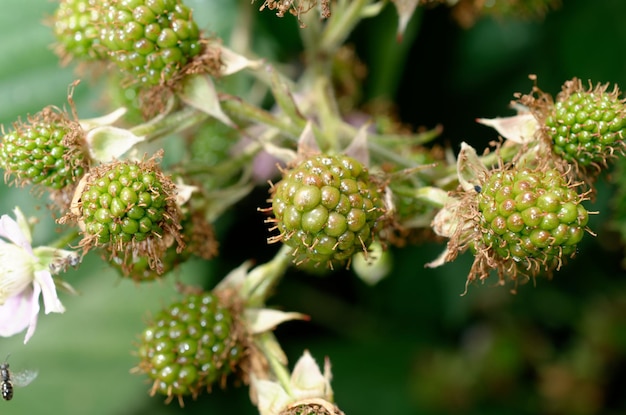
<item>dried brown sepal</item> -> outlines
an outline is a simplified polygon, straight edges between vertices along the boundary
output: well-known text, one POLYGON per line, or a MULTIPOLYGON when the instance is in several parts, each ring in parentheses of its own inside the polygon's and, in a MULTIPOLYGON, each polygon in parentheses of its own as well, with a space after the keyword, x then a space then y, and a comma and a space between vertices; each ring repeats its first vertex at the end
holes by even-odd
POLYGON ((283 18, 287 12, 297 17, 301 27, 306 27, 300 18, 314 8, 319 7, 320 18, 325 19, 329 18, 331 14, 330 0, 265 0, 259 9, 261 12, 266 8, 273 11, 276 11, 276 16, 283 18))
POLYGON ((219 247, 219 243, 216 239, 214 229, 211 223, 207 221, 205 215, 200 211, 195 211, 189 214, 189 219, 183 221, 183 237, 186 244, 185 251, 204 259, 210 259, 218 256, 219 247))

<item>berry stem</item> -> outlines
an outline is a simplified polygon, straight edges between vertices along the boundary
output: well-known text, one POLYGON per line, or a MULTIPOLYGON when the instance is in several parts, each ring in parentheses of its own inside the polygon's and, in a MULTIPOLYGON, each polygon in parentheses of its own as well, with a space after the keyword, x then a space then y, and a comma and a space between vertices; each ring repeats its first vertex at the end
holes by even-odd
POLYGON ((71 245, 72 241, 76 240, 80 235, 80 233, 77 229, 72 231, 68 232, 63 235, 56 240, 46 246, 52 247, 50 248, 66 249, 71 245))
POLYGON ((267 126, 273 127, 278 129, 289 136, 295 142, 302 131, 300 127, 290 122, 290 120, 280 118, 271 113, 236 97, 233 96, 221 101, 223 111, 233 120, 246 121, 253 123, 261 123, 267 126))
POLYGON ((132 133, 138 136, 146 136, 146 141, 153 141, 161 137, 176 133, 184 130, 194 125, 198 125, 208 119, 209 115, 195 108, 188 106, 184 106, 181 110, 156 117, 143 124, 138 125, 130 129, 132 133))
POLYGON ((264 332, 256 336, 256 342, 263 354, 267 359, 271 371, 284 389, 290 396, 293 396, 293 392, 291 386, 289 369, 282 362, 279 356, 279 353, 276 353, 276 348, 277 346, 282 353, 280 346, 272 332, 264 332))
POLYGON ((410 197, 414 199, 423 201, 436 208, 442 208, 445 204, 453 199, 448 194, 448 192, 437 187, 425 186, 416 189, 405 186, 401 187, 396 187, 393 189, 396 194, 407 197, 410 197))
POLYGON ((206 163, 196 162, 189 163, 184 166, 181 166, 180 172, 187 176, 207 175, 208 174, 219 176, 221 178, 227 178, 232 177, 240 172, 241 168, 247 166, 258 152, 263 148, 262 143, 258 141, 255 141, 248 144, 234 156, 214 165, 207 165, 206 163))
MULTIPOLYGON (((255 106, 236 97, 231 97, 221 101, 223 111, 233 120, 245 121, 253 123, 259 123, 276 128, 296 142, 302 132, 302 128, 286 119, 282 119, 267 111, 255 106)), ((368 134, 368 147, 372 154, 376 155, 385 160, 393 162, 400 166, 409 167, 416 167, 415 162, 405 158, 399 153, 388 148, 390 143, 400 142, 418 145, 430 142, 439 135, 441 128, 436 128, 428 132, 405 136, 393 134, 368 134)), ((357 133, 357 128, 341 122, 341 134, 337 136, 354 137, 357 133)), ((316 137, 321 137, 322 133, 317 125, 312 125, 316 137)), ((451 173, 455 173, 454 166, 451 173)))
POLYGON ((258 266, 251 270, 247 279, 243 287, 243 297, 248 299, 248 306, 252 307, 263 305, 275 286, 291 264, 293 259, 291 255, 292 248, 286 245, 282 245, 280 249, 276 254, 273 259, 266 263, 258 266))
POLYGON ((343 44, 346 39, 366 13, 367 6, 374 2, 371 0, 339 0, 336 4, 327 24, 325 30, 319 43, 319 50, 324 52, 332 56, 338 47, 343 44))

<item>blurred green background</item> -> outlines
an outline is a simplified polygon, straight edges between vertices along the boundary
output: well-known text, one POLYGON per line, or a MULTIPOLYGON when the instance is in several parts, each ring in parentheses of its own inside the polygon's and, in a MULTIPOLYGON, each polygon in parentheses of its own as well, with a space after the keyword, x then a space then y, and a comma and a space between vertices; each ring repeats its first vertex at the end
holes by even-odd
MULTIPOLYGON (((609 229, 616 175, 599 185, 598 199, 589 209, 600 211, 589 224, 598 236, 585 238, 578 256, 550 281, 543 278, 519 288, 517 296, 490 284, 472 286, 467 295, 460 297, 472 259, 466 256, 442 268, 427 270, 422 267, 443 249, 443 244, 429 243, 392 251, 395 263, 393 274, 373 288, 346 272, 323 278, 291 273, 279 287, 271 304, 311 315, 311 323, 293 322, 278 329, 276 334, 293 363, 306 347, 321 364, 324 355, 332 358, 336 401, 347 414, 626 414, 626 288, 622 245, 617 235, 609 229)), ((380 97, 394 98, 401 119, 415 127, 445 126, 439 142, 457 145, 462 139, 479 147, 496 138, 495 132, 475 123, 474 118, 513 115, 507 106, 515 92, 530 92, 529 73, 537 74, 541 89, 555 95, 564 81, 576 77, 626 86, 626 2, 619 0, 570 0, 540 21, 482 19, 469 29, 459 28, 445 7, 432 8, 415 15, 402 45, 395 42, 395 11, 389 5, 381 16, 362 22, 350 40, 368 67, 364 100, 380 97)), ((146 379, 128 373, 135 363, 132 344, 148 315, 171 301, 173 280, 140 286, 119 279, 99 258, 89 257, 79 270, 68 273, 67 279, 82 293, 77 297, 61 294, 67 313, 40 317, 35 337, 24 347, 22 335, 0 340, 0 358, 9 354, 12 369, 37 368, 41 374, 27 389, 17 389, 13 401, 1 404, 1 413, 117 414, 126 415, 182 413, 177 404, 164 405, 161 398, 148 398, 146 379)), ((12 122, 51 104, 65 106, 68 85, 75 79, 72 67, 61 68, 51 49, 52 33, 42 22, 55 9, 55 2, 44 0, 3 0, 0 15, 0 123, 9 128, 12 122)), ((251 257, 261 262, 271 257, 275 247, 265 247, 266 228, 255 208, 264 204, 267 189, 260 188, 217 224, 223 256, 209 264, 190 262, 178 274, 185 282, 204 281, 211 287, 228 269, 251 257)), ((299 51, 295 19, 277 19, 269 12, 255 16, 255 49, 258 54, 286 62, 296 62, 299 51)), ((252 7, 247 0, 193 0, 194 16, 203 28, 226 38, 237 23, 237 7, 252 7)), ((37 245, 54 239, 55 225, 45 212, 45 202, 25 189, 1 187, 0 212, 7 213, 16 205, 43 219, 34 238, 37 245)), ((255 414, 244 387, 215 391, 184 407, 186 413, 255 414)), ((101 114, 98 100, 106 91, 84 79, 74 95, 82 118, 101 114)))

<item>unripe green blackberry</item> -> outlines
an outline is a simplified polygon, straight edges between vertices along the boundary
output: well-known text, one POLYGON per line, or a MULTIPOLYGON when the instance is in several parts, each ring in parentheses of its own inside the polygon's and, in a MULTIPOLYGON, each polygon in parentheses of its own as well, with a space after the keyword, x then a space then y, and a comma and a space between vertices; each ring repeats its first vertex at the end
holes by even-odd
POLYGON ((616 85, 612 92, 607 93, 608 84, 599 85, 594 88, 584 89, 579 79, 574 79, 565 83, 562 92, 558 95, 555 103, 546 116, 545 123, 548 135, 551 139, 554 152, 565 160, 583 169, 593 166, 598 170, 602 166, 606 165, 606 160, 617 152, 623 152, 626 127, 626 107, 623 100, 619 98, 620 92, 616 85))
POLYGON ((479 261, 483 255, 486 261, 477 263, 482 273, 496 267, 501 274, 506 272, 514 278, 518 271, 534 276, 542 269, 551 270, 560 266, 566 257, 573 255, 586 230, 588 219, 588 212, 580 202, 585 198, 578 194, 576 190, 566 182, 563 174, 554 169, 532 169, 515 167, 509 170, 496 170, 489 175, 476 196, 478 213, 476 219, 478 227, 474 248, 479 261))
POLYGON ((129 278, 136 282, 154 281, 186 261, 194 255, 204 259, 210 259, 216 256, 218 251, 218 243, 215 237, 212 225, 206 219, 203 213, 199 211, 192 214, 186 214, 181 222, 181 237, 185 244, 183 251, 174 245, 169 246, 161 257, 162 268, 158 270, 151 268, 149 258, 135 254, 125 257, 118 257, 110 262, 123 278, 129 278))
POLYGON ((20 184, 32 183, 39 184, 54 190, 60 190, 77 182, 84 174, 90 162, 84 150, 84 132, 78 123, 70 120, 66 114, 60 112, 52 107, 47 107, 24 123, 15 123, 13 131, 3 135, 0 145, 0 163, 5 172, 5 179, 14 175, 14 181, 20 184))
POLYGON ((347 263, 356 252, 366 251, 373 239, 384 211, 380 193, 365 167, 355 159, 342 155, 316 155, 306 159, 292 169, 285 171, 282 180, 273 187, 272 208, 275 217, 272 221, 280 232, 278 237, 270 238, 270 242, 281 240, 286 244, 294 248, 296 263, 308 261, 330 267, 347 263))
POLYGON ((83 179, 77 190, 71 214, 78 222, 84 235, 81 245, 85 250, 98 246, 105 246, 111 253, 113 257, 121 257, 124 264, 129 264, 129 257, 147 257, 151 268, 162 274, 163 268, 161 258, 167 249, 177 241, 180 249, 183 245, 179 231, 180 212, 175 202, 175 186, 170 178, 164 175, 154 158, 146 161, 136 162, 124 161, 97 166, 83 179))
POLYGON ((235 312, 225 305, 219 296, 211 292, 188 295, 181 301, 170 305, 157 314, 141 335, 138 350, 140 361, 134 371, 147 374, 152 381, 151 395, 158 393, 167 396, 168 402, 177 397, 182 407, 183 397, 190 396, 195 399, 200 392, 205 389, 210 390, 212 386, 218 382, 223 382, 227 375, 235 371, 237 365, 244 356, 245 347, 240 334, 240 328, 235 312))
POLYGON ((192 17, 191 10, 179 0, 126 0, 112 1, 103 2, 101 10, 102 21, 100 35, 100 43, 106 51, 108 58, 117 64, 129 80, 148 86, 162 85, 181 72, 182 68, 195 56, 201 52, 202 46, 199 29, 192 17))
POLYGON ((99 28, 101 17, 99 5, 100 1, 96 0, 61 0, 54 14, 53 26, 53 30, 57 40, 57 53, 62 59, 67 60, 72 58, 92 60, 104 58, 102 48, 98 47, 99 41, 99 28))

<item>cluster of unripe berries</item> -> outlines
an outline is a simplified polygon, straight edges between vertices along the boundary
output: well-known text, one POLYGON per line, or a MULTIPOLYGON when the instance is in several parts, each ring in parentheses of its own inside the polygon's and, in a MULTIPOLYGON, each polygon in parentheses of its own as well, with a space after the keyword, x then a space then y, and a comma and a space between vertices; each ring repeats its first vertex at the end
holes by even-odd
MULTIPOLYGON (((447 234, 451 239, 446 260, 455 259, 457 252, 470 248, 476 257, 468 280, 486 279, 495 268, 502 282, 507 278, 516 279, 520 276, 533 278, 541 273, 560 268, 565 261, 576 253, 578 244, 586 233, 592 233, 587 227, 589 213, 581 202, 590 199, 595 190, 593 183, 603 168, 608 166, 611 159, 623 154, 626 129, 626 107, 616 86, 612 92, 607 92, 608 85, 584 88, 580 80, 574 79, 566 82, 555 100, 535 87, 533 95, 523 95, 519 101, 528 107, 536 120, 537 127, 532 137, 528 137, 513 160, 490 170, 482 167, 473 172, 478 178, 474 186, 461 192, 460 203, 454 205, 453 231, 447 234)), ((443 215, 438 218, 440 228, 444 219, 449 219, 443 215)))
POLYGON ((164 84, 183 71, 184 66, 202 52, 202 42, 199 28, 193 19, 191 10, 179 0, 65 0, 60 2, 59 6, 55 13, 53 27, 58 40, 57 51, 63 58, 92 61, 97 60, 109 61, 117 65, 124 75, 128 83, 139 83, 146 86, 152 86, 164 84))
MULTIPOLYGON (((557 269, 574 254, 586 231, 589 213, 582 204, 591 190, 580 190, 579 181, 591 186, 599 171, 613 157, 623 153, 626 109, 617 89, 607 93, 606 86, 584 89, 579 80, 568 81, 556 100, 526 96, 521 100, 537 118, 537 143, 526 143, 514 163, 502 162, 499 167, 478 171, 475 187, 454 193, 453 214, 438 216, 450 239, 448 261, 467 248, 476 256, 468 280, 485 279, 495 269, 500 278, 534 277, 541 272, 557 269)), ((207 257, 215 253, 215 248, 196 243, 198 232, 211 241, 210 225, 192 220, 196 213, 182 207, 177 200, 177 185, 161 169, 157 158, 146 160, 115 160, 99 164, 90 158, 84 131, 79 122, 58 109, 48 108, 3 134, 0 144, 0 163, 8 180, 20 184, 35 184, 53 193, 66 223, 76 223, 81 230, 83 250, 101 249, 123 275, 138 281, 151 280, 167 272, 194 253, 207 257)), ((294 264, 327 269, 349 267, 355 254, 369 255, 372 244, 383 239, 387 225, 403 226, 402 212, 422 212, 402 201, 403 209, 396 210, 389 180, 347 154, 319 153, 300 156, 283 170, 282 179, 272 186, 270 204, 271 242, 281 242, 291 248, 294 264)), ((63 0, 54 15, 54 28, 61 56, 90 61, 106 61, 117 66, 127 80, 146 86, 163 86, 183 75, 188 65, 203 52, 204 41, 189 9, 179 0, 63 0)), ((241 322, 242 310, 215 293, 192 294, 157 314, 140 338, 138 371, 146 374, 153 382, 151 392, 182 400, 186 396, 195 396, 237 371, 246 354, 248 332, 241 322)))

